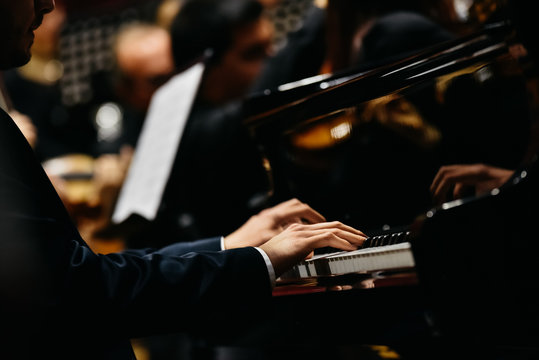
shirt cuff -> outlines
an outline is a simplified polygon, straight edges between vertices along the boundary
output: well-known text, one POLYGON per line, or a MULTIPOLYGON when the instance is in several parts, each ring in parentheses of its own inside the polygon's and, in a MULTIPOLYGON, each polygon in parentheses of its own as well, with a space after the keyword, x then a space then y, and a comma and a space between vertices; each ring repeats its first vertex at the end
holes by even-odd
POLYGON ((255 247, 260 253, 264 259, 267 267, 269 276, 270 282, 272 289, 274 288, 276 280, 275 272, 272 264, 270 259, 266 253, 265 252, 265 251, 258 247, 255 247))
POLYGON ((225 237, 221 236, 220 245, 221 250, 225 250, 224 238, 225 237))

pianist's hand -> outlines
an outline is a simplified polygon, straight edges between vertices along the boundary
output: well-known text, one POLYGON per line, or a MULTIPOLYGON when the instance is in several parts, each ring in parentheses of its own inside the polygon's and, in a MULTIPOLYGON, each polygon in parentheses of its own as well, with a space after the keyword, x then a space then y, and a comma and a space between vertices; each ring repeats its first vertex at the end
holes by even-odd
POLYGON ((362 232, 339 222, 325 222, 314 224, 293 224, 289 226, 279 234, 260 246, 270 258, 277 277, 310 255, 315 249, 328 246, 345 250, 356 250, 366 240, 366 235, 362 232))
POLYGON ((468 190, 472 190, 475 195, 484 194, 504 184, 510 178, 514 171, 495 167, 484 164, 473 164, 469 165, 456 165, 442 166, 436 175, 430 187, 430 191, 432 195, 435 204, 440 204, 449 200, 448 198, 449 192, 452 192, 453 199, 461 198, 468 190))
POLYGON ((275 206, 264 210, 258 214, 253 216, 243 225, 237 230, 231 234, 225 237, 225 249, 249 246, 259 246, 281 232, 292 223, 317 223, 325 221, 324 217, 308 205, 296 199, 291 199, 275 206))

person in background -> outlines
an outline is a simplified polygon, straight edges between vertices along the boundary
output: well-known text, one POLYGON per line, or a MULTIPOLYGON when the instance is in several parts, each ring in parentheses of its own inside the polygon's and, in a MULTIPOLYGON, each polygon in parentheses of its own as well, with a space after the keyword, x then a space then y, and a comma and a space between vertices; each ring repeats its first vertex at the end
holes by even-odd
POLYGON ((114 38, 112 49, 114 64, 113 71, 95 76, 96 88, 103 90, 95 94, 95 122, 97 126, 97 144, 100 155, 91 161, 91 172, 92 176, 91 191, 86 202, 87 206, 91 209, 90 216, 83 217, 78 224, 80 229, 95 249, 105 251, 125 247, 123 234, 110 233, 111 218, 118 195, 126 176, 146 115, 150 101, 155 91, 174 74, 174 65, 171 52, 170 35, 164 27, 153 22, 135 21, 120 27, 114 38))
POLYGON ((172 22, 175 16, 179 11, 185 0, 162 0, 157 8, 155 16, 155 23, 160 26, 168 30, 169 30, 172 22))
POLYGON ((286 45, 287 39, 287 35, 291 32, 298 30, 302 25, 304 18, 309 11, 309 8, 316 5, 321 6, 320 2, 325 2, 325 0, 259 0, 264 5, 266 14, 272 23, 274 28, 273 41, 273 52, 279 51, 282 47, 286 45))
POLYGON ((262 200, 266 187, 266 177, 258 151, 242 123, 242 100, 257 77, 270 51, 272 42, 272 26, 264 16, 263 7, 257 0, 195 0, 184 2, 171 25, 172 52, 176 69, 180 71, 210 51, 212 55, 206 60, 204 74, 186 124, 160 209, 155 220, 142 225, 141 230, 129 237, 127 243, 134 247, 148 246, 146 233, 162 232, 190 239, 230 232, 266 205, 262 200))
POLYGON ((125 26, 118 31, 113 46, 113 50, 115 61, 115 69, 113 75, 113 86, 124 114, 122 134, 121 133, 122 144, 128 144, 134 147, 138 138, 151 99, 155 91, 169 79, 174 74, 174 63, 172 58, 170 36, 166 29, 152 23, 134 23, 125 26))
MULTIPOLYGON (((225 323, 216 323, 214 318, 231 319, 225 326, 246 326, 241 317, 253 317, 271 298, 273 279, 309 255, 315 248, 329 246, 350 250, 357 248, 366 239, 362 232, 337 222, 325 222, 324 217, 305 204, 293 199, 259 213, 229 236, 200 240, 194 243, 176 243, 164 249, 132 250, 105 255, 95 254, 83 240, 27 141, 7 113, 0 109, 0 234, 0 314, 2 318, 0 339, 3 357, 11 359, 34 359, 38 357, 61 359, 135 359, 128 339, 133 337, 199 327, 209 323, 217 327, 225 323)), ((0 31, 5 35, 0 42, 0 69, 5 70, 25 64, 30 60, 34 32, 41 24, 45 15, 54 10, 54 0, 0 0, 0 31)), ((264 313, 259 316, 272 316, 264 313)))
MULTIPOLYGON (((185 241, 225 233, 230 233, 267 204, 253 202, 264 189, 266 179, 257 150, 241 123, 241 100, 259 72, 270 51, 273 32, 272 26, 264 14, 264 9, 256 0, 197 1, 168 1, 162 2, 161 10, 172 6, 177 15, 167 21, 158 10, 157 22, 164 28, 169 30, 172 46, 167 52, 157 45, 157 33, 162 34, 163 30, 153 26, 154 50, 153 56, 147 56, 138 51, 127 58, 127 51, 123 51, 128 60, 139 57, 138 65, 128 72, 120 60, 120 44, 131 44, 133 49, 140 36, 125 37, 120 34, 116 43, 117 69, 129 80, 147 73, 144 68, 152 67, 156 69, 168 59, 174 60, 175 71, 181 71, 211 48, 212 56, 207 60, 204 76, 187 122, 176 158, 157 217, 151 221, 139 219, 136 230, 122 233, 126 238, 126 246, 133 248, 167 245, 172 235, 185 241), (163 59, 151 65, 145 65, 157 57, 163 59), (151 234, 164 234, 156 237, 151 234), (163 50, 157 54, 158 47, 163 50)), ((152 358, 170 358, 169 351, 180 352, 200 341, 194 341, 184 334, 179 334, 139 339, 139 345, 148 349, 152 358)), ((165 44, 164 35, 159 44, 165 44)), ((132 27, 124 32, 134 32, 132 27)), ((146 33, 151 29, 146 25, 146 33)))
MULTIPOLYGON (((111 217, 121 188, 125 179, 146 115, 150 101, 155 91, 169 79, 175 72, 171 49, 169 32, 162 26, 149 21, 134 21, 126 24, 119 28, 111 45, 114 65, 112 71, 96 74, 94 81, 96 88, 102 90, 95 93, 95 121, 97 125, 97 142, 100 155, 94 158, 86 157, 88 166, 86 171, 91 174, 91 182, 87 182, 88 188, 84 201, 66 201, 72 213, 76 212, 77 222, 79 229, 94 249, 103 252, 120 249, 126 246, 124 234, 111 231, 111 217)), ((62 180, 60 176, 56 176, 54 182, 57 188, 69 189, 69 184, 62 180)), ((45 166, 49 173, 54 173, 52 166, 56 162, 50 161, 45 166)))
POLYGON ((336 73, 362 66, 372 66, 397 60, 421 49, 454 38, 453 34, 418 11, 415 2, 402 3, 390 0, 378 1, 328 0, 323 8, 313 5, 308 9, 301 28, 289 34, 286 44, 277 54, 269 59, 262 73, 251 91, 256 92, 275 88, 280 85, 321 74, 336 73))

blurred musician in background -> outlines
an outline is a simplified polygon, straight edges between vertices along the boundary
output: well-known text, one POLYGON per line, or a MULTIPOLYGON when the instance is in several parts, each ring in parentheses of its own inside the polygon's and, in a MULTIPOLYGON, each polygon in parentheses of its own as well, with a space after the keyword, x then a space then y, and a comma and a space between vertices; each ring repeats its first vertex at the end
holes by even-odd
POLYGON ((301 29, 290 34, 286 46, 275 56, 270 59, 263 73, 253 88, 258 91, 320 74, 337 72, 366 64, 376 65, 382 62, 389 62, 405 56, 428 46, 452 39, 454 35, 432 20, 415 10, 420 7, 414 3, 401 4, 388 0, 378 1, 328 0, 325 8, 311 6, 301 29))
MULTIPOLYGON (((96 144, 99 156, 91 160, 90 173, 92 178, 89 184, 91 192, 83 204, 90 208, 87 215, 81 214, 77 217, 79 229, 94 249, 104 252, 115 250, 125 246, 123 236, 111 235, 108 231, 111 225, 110 220, 119 192, 123 183, 142 128, 151 98, 156 90, 174 74, 174 65, 171 52, 170 35, 165 27, 167 21, 164 16, 159 16, 160 23, 149 21, 135 21, 126 23, 118 29, 113 38, 111 48, 113 67, 110 72, 104 72, 95 76, 94 84, 99 91, 94 95, 95 109, 90 112, 94 115, 97 132, 96 144)), ((180 1, 175 1, 166 7, 171 12, 179 9, 180 1)))
POLYGON ((138 247, 156 244, 147 244, 146 232, 181 235, 183 239, 192 239, 212 234, 229 233, 255 213, 266 204, 257 203, 257 196, 265 190, 265 174, 255 146, 241 122, 241 101, 258 75, 269 53, 272 42, 272 28, 263 11, 263 7, 257 0, 196 0, 185 2, 171 25, 172 50, 176 67, 179 71, 209 50, 212 54, 206 61, 206 68, 194 103, 191 109, 157 218, 128 239, 130 246, 138 247))
POLYGON ((172 22, 175 16, 179 11, 185 0, 162 0, 159 5, 156 11, 155 18, 155 23, 160 26, 168 30, 169 30, 172 22))
POLYGON ((122 116, 116 140, 117 144, 113 150, 125 145, 135 147, 151 98, 155 91, 169 79, 174 74, 174 65, 171 50, 170 35, 166 29, 153 23, 141 22, 136 22, 125 25, 118 30, 112 46, 115 67, 111 75, 112 81, 113 97, 106 100, 116 103, 120 107, 122 116))

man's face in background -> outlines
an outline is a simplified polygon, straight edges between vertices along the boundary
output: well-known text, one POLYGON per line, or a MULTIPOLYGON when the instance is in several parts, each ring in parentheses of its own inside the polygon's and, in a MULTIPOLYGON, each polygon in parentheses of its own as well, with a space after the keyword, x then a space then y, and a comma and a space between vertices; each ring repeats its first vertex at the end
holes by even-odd
POLYGON ((249 23, 240 27, 233 32, 233 38, 230 46, 216 63, 212 64, 206 75, 205 81, 208 85, 205 92, 205 96, 209 102, 217 104, 240 98, 245 95, 261 71, 265 61, 270 54, 273 36, 273 25, 265 18, 262 17, 257 20, 249 23), (213 86, 210 84, 221 84, 221 86, 213 86))

